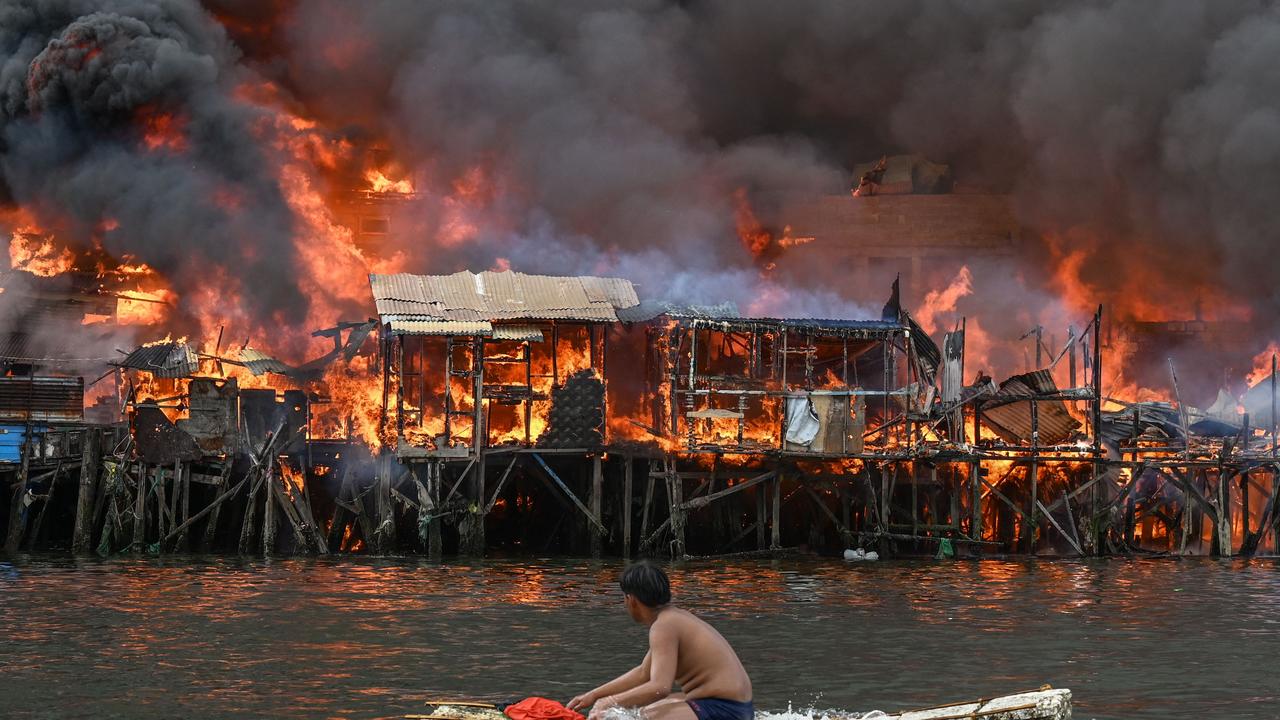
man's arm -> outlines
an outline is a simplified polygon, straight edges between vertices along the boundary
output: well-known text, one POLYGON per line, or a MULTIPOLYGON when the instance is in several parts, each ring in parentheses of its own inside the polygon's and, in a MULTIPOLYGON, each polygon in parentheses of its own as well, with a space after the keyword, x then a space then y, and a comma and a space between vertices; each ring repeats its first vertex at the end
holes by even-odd
POLYGON ((630 690, 649 679, 651 653, 647 653, 641 664, 618 677, 588 692, 574 698, 565 706, 569 709, 577 711, 588 708, 601 698, 630 690))
POLYGON ((647 705, 670 695, 674 684, 677 666, 679 641, 678 634, 675 627, 668 623, 656 622, 650 629, 650 652, 646 660, 649 666, 648 677, 642 682, 626 690, 618 692, 604 698, 608 704, 626 707, 634 707, 647 705))

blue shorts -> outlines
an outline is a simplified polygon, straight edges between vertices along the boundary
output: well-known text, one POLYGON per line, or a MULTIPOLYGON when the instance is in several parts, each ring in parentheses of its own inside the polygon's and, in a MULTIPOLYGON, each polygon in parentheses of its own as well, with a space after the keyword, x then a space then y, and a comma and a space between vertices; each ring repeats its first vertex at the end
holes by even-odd
POLYGON ((754 720, 754 709, 752 701, 743 702, 712 698, 699 698, 686 701, 699 720, 754 720))

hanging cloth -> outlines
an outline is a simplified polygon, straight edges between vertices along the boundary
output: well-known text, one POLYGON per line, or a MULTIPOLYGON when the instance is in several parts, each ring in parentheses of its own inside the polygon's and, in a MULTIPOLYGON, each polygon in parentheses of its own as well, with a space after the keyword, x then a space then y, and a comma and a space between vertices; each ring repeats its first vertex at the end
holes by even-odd
POLYGON ((808 395, 800 397, 788 397, 786 405, 786 415, 787 425, 786 442, 806 446, 811 444, 820 430, 820 422, 808 395))

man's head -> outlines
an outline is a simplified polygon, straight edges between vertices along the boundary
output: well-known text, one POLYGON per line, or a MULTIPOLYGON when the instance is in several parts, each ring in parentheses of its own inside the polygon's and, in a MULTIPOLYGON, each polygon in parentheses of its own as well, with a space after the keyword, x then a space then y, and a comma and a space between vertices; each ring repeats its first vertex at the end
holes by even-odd
POLYGON ((644 622, 650 618, 654 611, 671 602, 670 584, 666 574, 656 566, 643 561, 628 566, 623 572, 620 579, 620 586, 625 595, 628 613, 638 622, 644 622))

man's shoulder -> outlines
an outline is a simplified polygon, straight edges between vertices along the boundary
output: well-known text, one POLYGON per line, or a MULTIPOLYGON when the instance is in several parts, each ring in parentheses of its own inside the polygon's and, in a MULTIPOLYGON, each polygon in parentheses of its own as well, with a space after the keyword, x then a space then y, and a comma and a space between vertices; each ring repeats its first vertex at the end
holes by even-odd
POLYGON ((674 607, 670 607, 660 612, 650 628, 651 632, 656 629, 662 628, 680 631, 679 630, 687 627, 696 622, 697 618, 690 612, 681 608, 674 607))

